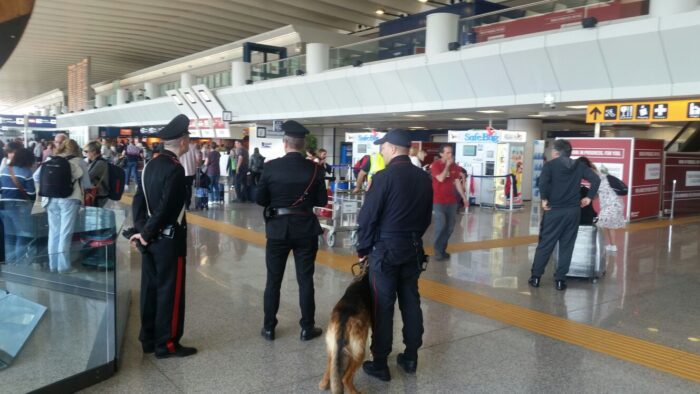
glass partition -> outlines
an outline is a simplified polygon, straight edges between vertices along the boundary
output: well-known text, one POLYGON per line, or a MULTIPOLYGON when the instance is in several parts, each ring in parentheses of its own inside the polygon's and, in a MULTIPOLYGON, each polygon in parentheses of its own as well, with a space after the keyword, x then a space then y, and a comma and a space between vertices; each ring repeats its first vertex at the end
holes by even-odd
POLYGON ((251 77, 253 81, 260 81, 285 77, 290 76, 299 75, 306 72, 306 55, 299 55, 297 56, 272 61, 264 63, 255 64, 251 66, 251 77))
POLYGON ((126 219, 127 211, 114 203, 110 209, 90 207, 83 207, 73 216, 66 210, 50 213, 31 202, 16 200, 0 200, 0 232, 3 241, 0 250, 0 363, 0 379, 3 389, 9 392, 25 392, 41 389, 61 391, 74 391, 111 376, 116 368, 127 316, 129 301, 129 256, 117 254, 117 246, 119 234, 126 219), (64 223, 74 217, 74 226, 62 229, 55 225, 59 218, 64 223), (59 245, 62 236, 68 248, 48 248, 52 241, 59 245))
POLYGON ((329 66, 331 69, 358 64, 358 62, 364 63, 407 56, 424 53, 426 32, 425 28, 414 30, 348 45, 331 49, 329 66))

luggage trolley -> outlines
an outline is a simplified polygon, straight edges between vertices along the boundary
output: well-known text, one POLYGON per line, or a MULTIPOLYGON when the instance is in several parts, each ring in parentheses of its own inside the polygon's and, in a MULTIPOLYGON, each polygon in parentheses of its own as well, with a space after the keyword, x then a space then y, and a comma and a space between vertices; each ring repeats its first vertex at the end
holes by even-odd
MULTIPOLYGON (((327 230, 326 238, 326 242, 329 247, 335 246, 335 235, 339 232, 350 232, 352 246, 357 244, 358 216, 364 200, 364 191, 357 193, 352 192, 353 181, 344 180, 339 181, 337 176, 328 192, 329 196, 329 203, 324 207, 314 207, 314 212, 319 219, 320 224, 322 228, 327 230), (341 189, 342 185, 348 189, 341 189)), ((352 173, 348 166, 333 166, 348 170, 350 179, 352 173)))

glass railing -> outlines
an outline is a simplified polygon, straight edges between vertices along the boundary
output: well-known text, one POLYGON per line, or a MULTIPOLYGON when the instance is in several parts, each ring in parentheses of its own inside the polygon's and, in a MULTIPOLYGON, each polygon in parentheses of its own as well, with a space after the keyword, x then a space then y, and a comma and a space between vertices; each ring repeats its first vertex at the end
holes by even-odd
MULTIPOLYGON (((127 243, 118 236, 126 218, 126 210, 115 204, 112 209, 84 207, 72 216, 65 209, 56 213, 50 208, 48 213, 32 201, 14 200, 0 200, 0 230, 2 237, 0 252, 0 379, 4 392, 28 392, 40 389, 51 391, 75 391, 112 375, 117 365, 128 315, 131 253, 117 252, 117 242, 127 243), (64 235, 60 227, 51 227, 59 219, 63 221, 74 218, 74 226, 64 235), (59 252, 53 247, 49 248, 50 240, 57 242, 60 238, 68 239, 68 246, 59 252)), ((130 250, 127 246, 119 250, 130 250)))
POLYGON ((251 79, 254 81, 260 81, 298 75, 302 75, 306 73, 306 55, 300 55, 296 56, 272 61, 264 63, 255 64, 251 66, 251 79))
POLYGON ((397 58, 417 54, 421 54, 425 52, 425 45, 426 29, 422 28, 414 30, 339 47, 330 49, 330 57, 329 68, 331 69, 388 59, 397 58))
POLYGON ((624 2, 608 0, 595 1, 581 0, 544 0, 505 9, 472 16, 461 19, 459 23, 459 41, 461 45, 485 42, 506 38, 559 29, 571 26, 580 26, 583 19, 589 17, 595 17, 599 22, 643 15, 647 8, 648 0, 635 0, 624 2))

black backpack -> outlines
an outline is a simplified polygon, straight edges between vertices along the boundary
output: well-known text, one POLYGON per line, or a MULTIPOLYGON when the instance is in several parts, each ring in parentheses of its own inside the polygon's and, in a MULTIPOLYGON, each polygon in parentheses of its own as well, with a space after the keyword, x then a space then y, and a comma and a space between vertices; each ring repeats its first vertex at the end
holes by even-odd
POLYGON ((607 179, 609 184, 615 193, 619 196, 626 196, 628 193, 628 188, 627 186, 623 181, 616 177, 612 175, 607 175, 607 179))
POLYGON ((42 168, 40 173, 39 192, 39 196, 54 198, 65 198, 70 196, 73 192, 73 187, 76 180, 72 180, 72 175, 71 166, 69 161, 76 156, 69 156, 65 157, 59 156, 52 156, 45 162, 41 164, 42 168))
POLYGON ((124 191, 125 185, 126 175, 124 169, 105 160, 108 165, 108 196, 107 196, 110 200, 119 201, 121 198, 124 191))

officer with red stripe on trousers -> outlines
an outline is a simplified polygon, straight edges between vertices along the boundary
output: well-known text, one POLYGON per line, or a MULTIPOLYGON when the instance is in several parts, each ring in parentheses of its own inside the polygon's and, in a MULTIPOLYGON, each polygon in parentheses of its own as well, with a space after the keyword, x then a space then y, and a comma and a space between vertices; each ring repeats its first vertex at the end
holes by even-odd
POLYGON ((144 353, 155 353, 156 358, 187 357, 198 352, 195 348, 182 346, 180 342, 183 332, 185 305, 185 279, 187 239, 187 230, 184 214, 186 193, 185 172, 178 158, 189 150, 189 119, 183 115, 178 115, 157 134, 163 141, 163 149, 159 156, 151 160, 143 170, 141 182, 134 197, 133 208, 134 226, 138 232, 130 238, 131 243, 141 243, 142 263, 141 294, 140 302, 141 320, 141 328, 139 337, 144 353))

